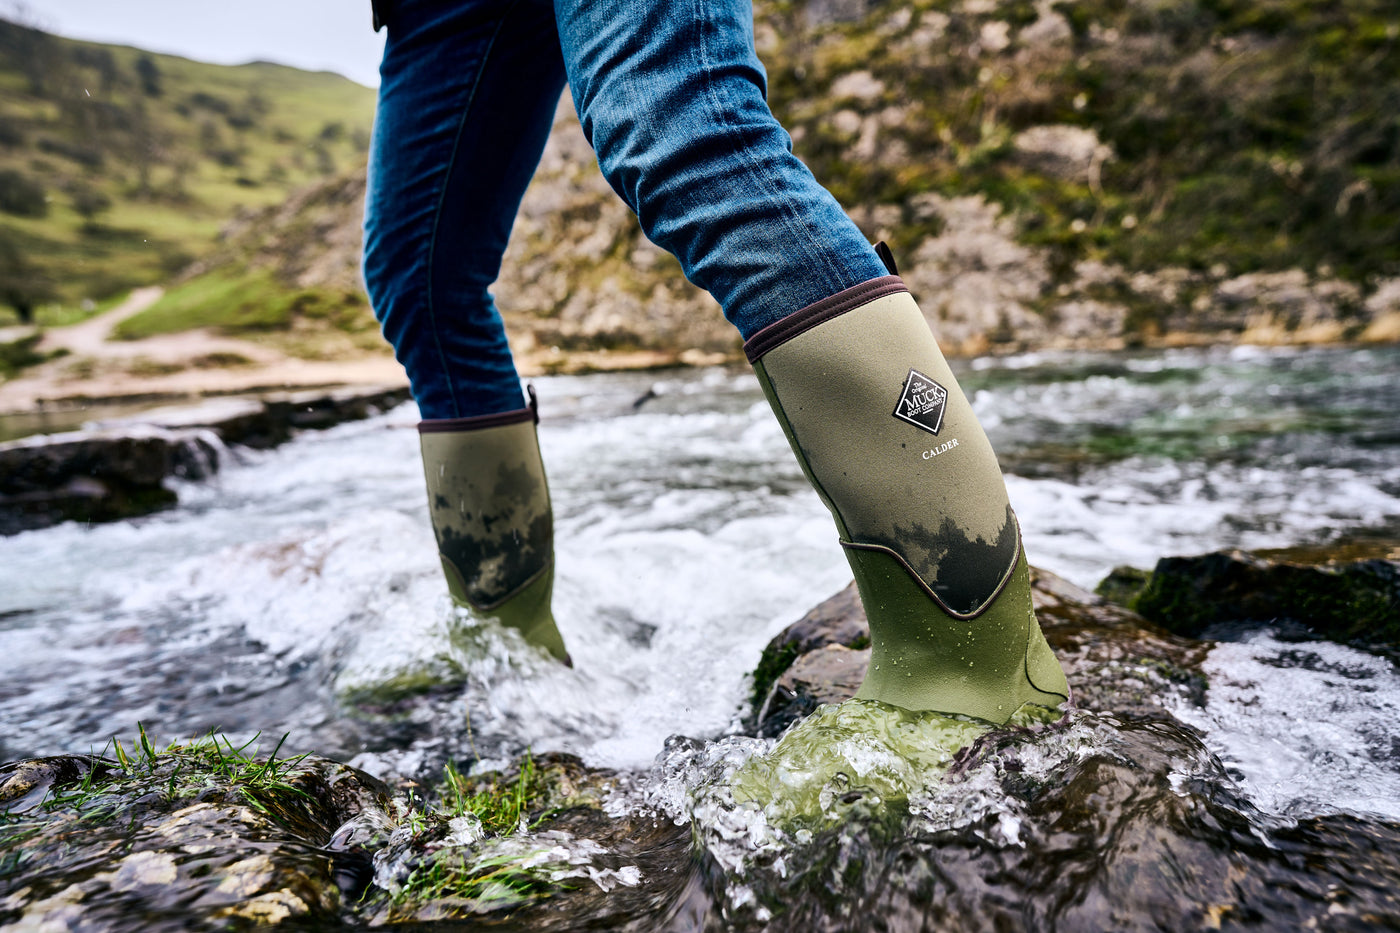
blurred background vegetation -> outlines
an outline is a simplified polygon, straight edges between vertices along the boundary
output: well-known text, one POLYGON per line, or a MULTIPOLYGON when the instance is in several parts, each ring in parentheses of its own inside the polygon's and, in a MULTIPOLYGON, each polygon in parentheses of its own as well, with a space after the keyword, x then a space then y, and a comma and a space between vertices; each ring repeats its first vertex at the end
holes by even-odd
POLYGON ((307 72, 264 62, 235 67, 207 65, 176 57, 52 36, 21 24, 0 20, 0 305, 0 322, 35 318, 39 323, 62 324, 91 312, 135 286, 164 282, 215 247, 217 233, 242 210, 282 203, 294 189, 363 165, 373 115, 374 91, 335 74, 307 72))
MULTIPOLYGON (((1308 296, 1354 316, 1377 287, 1400 276, 1400 6, 1383 0, 756 0, 756 33, 774 110, 792 132, 795 149, 872 238, 888 239, 902 258, 951 231, 946 199, 972 197, 999 210, 1011 237, 1043 268, 1018 286, 1019 318, 998 311, 1002 331, 1033 324, 1064 330, 1062 308, 1082 299, 1115 303, 1119 333, 1140 326, 1157 335, 1181 325, 1174 306, 1219 304, 1221 283, 1246 273, 1296 271, 1308 296)), ((141 284, 173 285, 157 306, 120 326, 127 339, 207 324, 232 333, 324 328, 350 334, 361 349, 377 339, 353 269, 374 92, 339 76, 259 63, 232 68, 52 36, 0 20, 0 325, 31 318, 50 325, 81 319, 141 284), (316 271, 321 247, 338 251, 334 276, 316 271)), ((588 157, 560 144, 561 158, 588 166, 542 171, 558 221, 534 220, 528 195, 521 244, 508 258, 502 306, 527 315, 544 343, 631 347, 666 329, 655 304, 691 301, 673 288, 676 268, 649 250, 629 217, 617 214, 588 157), (580 302, 598 323, 568 323, 580 302)), ((926 260, 925 282, 951 281, 953 273, 926 260)), ((713 346, 733 334, 678 337, 692 346, 713 346)), ((1083 311, 1081 332, 1096 332, 1099 319, 1083 311)), ((1328 333, 1361 333, 1356 319, 1328 333)))

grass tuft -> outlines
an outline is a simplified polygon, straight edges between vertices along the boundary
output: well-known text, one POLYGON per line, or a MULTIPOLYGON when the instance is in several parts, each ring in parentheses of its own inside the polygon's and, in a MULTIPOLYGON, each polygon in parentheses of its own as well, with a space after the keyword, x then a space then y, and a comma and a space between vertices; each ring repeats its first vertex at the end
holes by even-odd
POLYGON ((503 855, 477 860, 458 854, 456 858, 440 857, 422 863, 413 870, 395 898, 397 902, 451 899, 473 900, 481 908, 488 910, 508 907, 555 890, 560 886, 538 870, 526 866, 525 860, 517 856, 503 855))
POLYGON ((184 743, 174 742, 160 751, 140 722, 130 753, 117 737, 109 745, 116 762, 97 756, 76 785, 56 789, 43 804, 44 811, 70 809, 85 819, 101 821, 126 808, 126 798, 158 788, 167 802, 221 789, 270 817, 279 818, 289 805, 308 796, 293 782, 297 767, 306 755, 276 758, 288 736, 284 734, 270 756, 261 760, 250 752, 262 733, 237 747, 228 737, 211 732, 208 736, 184 743))
MULTIPOLYGON (((527 814, 541 802, 549 789, 528 751, 520 763, 516 780, 503 783, 499 776, 492 775, 489 785, 474 783, 449 762, 439 789, 445 816, 452 818, 470 813, 479 819, 484 829, 494 834, 506 834, 518 830, 527 814)), ((551 815, 553 811, 547 811, 536 817, 536 824, 551 815)))
POLYGON ((566 880, 558 877, 553 867, 538 860, 547 847, 536 847, 520 837, 556 813, 548 804, 553 784, 528 751, 513 774, 465 775, 450 763, 436 791, 436 804, 429 808, 413 794, 401 822, 413 833, 412 845, 427 853, 390 893, 390 902, 397 907, 441 900, 471 901, 473 912, 507 909, 569 886, 566 880), (477 819, 484 837, 472 847, 435 845, 449 832, 449 823, 467 815, 477 819))

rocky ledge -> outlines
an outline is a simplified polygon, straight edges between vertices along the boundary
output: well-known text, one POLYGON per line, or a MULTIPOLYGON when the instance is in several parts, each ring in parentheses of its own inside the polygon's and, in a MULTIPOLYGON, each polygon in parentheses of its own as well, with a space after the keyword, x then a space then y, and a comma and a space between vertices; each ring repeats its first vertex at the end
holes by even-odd
POLYGON ((102 522, 145 514, 174 505, 177 497, 166 485, 167 478, 203 479, 217 472, 227 444, 263 449, 283 443, 300 430, 320 429, 392 408, 410 398, 405 387, 314 391, 213 399, 199 405, 153 410, 134 418, 96 424, 89 429, 52 435, 40 435, 0 444, 0 534, 7 535, 69 521, 102 522))
MULTIPOLYGON (((437 779, 391 787, 351 767, 319 757, 253 757, 214 737, 158 750, 142 732, 130 753, 116 743, 105 754, 28 760, 0 766, 0 925, 7 929, 200 930, 261 928, 354 929, 392 925, 407 929, 833 930, 870 929, 869 917, 894 930, 1252 928, 1357 930, 1400 924, 1400 824, 1341 814, 1285 819, 1263 815, 1249 803, 1225 767, 1170 710, 1202 702, 1209 686, 1201 665, 1212 644, 1162 630, 1134 612, 1043 571, 1033 572, 1036 610, 1074 685, 1076 708, 1052 726, 994 728, 957 752, 933 802, 881 798, 854 769, 821 822, 782 837, 785 844, 752 854, 759 805, 730 802, 722 813, 703 784, 730 781, 740 749, 764 755, 771 745, 758 738, 671 739, 652 772, 627 774, 588 768, 566 754, 524 755, 502 771, 466 776, 444 764, 437 779)), ((771 642, 756 673, 750 734, 775 735, 822 703, 846 698, 860 679, 868 654, 863 613, 850 588, 826 601, 771 642)), ((1319 573, 1355 562, 1355 553, 1315 555, 1319 573)), ((1400 565, 1394 552, 1360 559, 1400 565)))

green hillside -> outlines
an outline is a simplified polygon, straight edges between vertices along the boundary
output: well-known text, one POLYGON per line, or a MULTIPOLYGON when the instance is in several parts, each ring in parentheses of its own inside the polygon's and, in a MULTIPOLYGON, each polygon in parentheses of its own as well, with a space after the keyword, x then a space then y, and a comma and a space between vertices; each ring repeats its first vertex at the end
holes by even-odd
POLYGON ((23 311, 33 311, 41 322, 58 323, 137 285, 161 282, 214 247, 216 233, 240 210, 282 203, 292 190, 363 164, 373 115, 374 91, 333 73, 314 73, 268 63, 221 67, 131 48, 68 40, 0 19, 0 324, 16 320, 23 311))

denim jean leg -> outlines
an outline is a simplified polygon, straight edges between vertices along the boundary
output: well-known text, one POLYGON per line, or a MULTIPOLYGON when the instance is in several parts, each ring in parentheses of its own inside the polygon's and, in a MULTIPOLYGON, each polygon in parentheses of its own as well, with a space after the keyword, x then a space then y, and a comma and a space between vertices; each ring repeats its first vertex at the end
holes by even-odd
POLYGON ((521 409, 524 399, 501 319, 490 294, 522 195, 538 163, 565 80, 552 6, 537 0, 398 0, 389 13, 379 101, 371 147, 365 226, 365 279, 370 298, 385 334, 407 372, 423 419, 461 418, 521 409))
POLYGON ((766 106, 766 74, 754 51, 752 8, 749 0, 555 0, 562 50, 577 111, 607 181, 636 212, 648 237, 678 257, 688 278, 714 295, 745 339, 772 322, 840 291, 886 274, 885 268, 857 227, 791 150, 791 140, 766 106))

